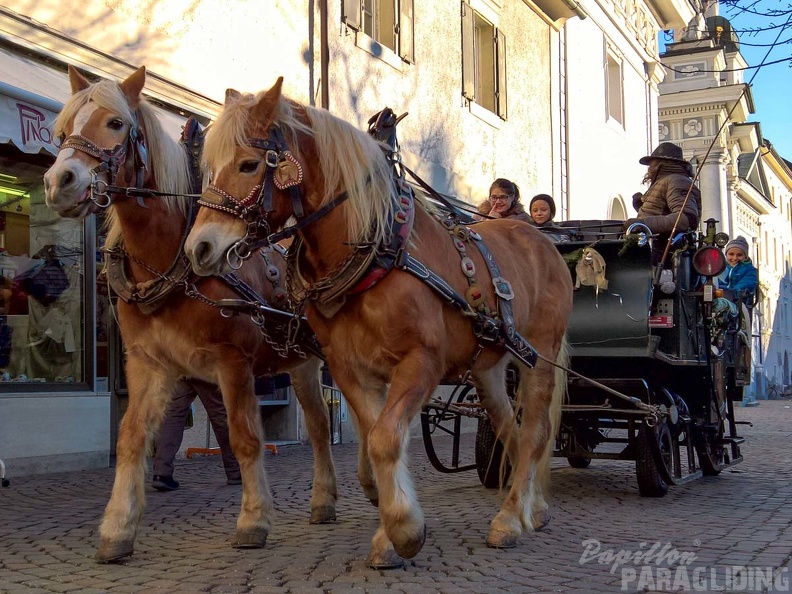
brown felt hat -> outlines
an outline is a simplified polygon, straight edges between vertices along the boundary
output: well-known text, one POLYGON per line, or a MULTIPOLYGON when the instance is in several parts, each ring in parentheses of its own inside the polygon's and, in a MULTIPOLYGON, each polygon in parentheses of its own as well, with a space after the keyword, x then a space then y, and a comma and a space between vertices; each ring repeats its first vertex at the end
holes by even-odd
POLYGON ((649 155, 641 158, 638 162, 642 165, 648 165, 652 159, 659 159, 684 163, 688 163, 684 158, 683 152, 682 148, 675 144, 668 142, 663 142, 649 155))

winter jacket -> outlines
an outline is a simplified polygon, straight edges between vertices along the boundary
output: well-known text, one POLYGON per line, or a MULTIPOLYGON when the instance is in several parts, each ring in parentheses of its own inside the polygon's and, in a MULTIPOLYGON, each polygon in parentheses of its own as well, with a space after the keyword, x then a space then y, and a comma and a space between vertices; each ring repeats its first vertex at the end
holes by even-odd
POLYGON ((748 259, 738 263, 733 267, 727 264, 726 270, 718 277, 718 287, 725 288, 740 292, 746 290, 753 294, 756 290, 758 283, 758 270, 748 259))
MULTIPOLYGON (((691 178, 679 173, 672 173, 658 178, 641 197, 641 203, 637 219, 648 226, 652 232, 657 234, 670 233, 674 227, 678 214, 682 207, 691 184, 691 178)), ((676 230, 683 231, 698 226, 701 210, 701 196, 698 188, 693 186, 676 230)))
MULTIPOLYGON (((533 220, 527 212, 526 213, 521 203, 516 203, 501 217, 504 218, 514 219, 534 224, 533 220)), ((492 204, 488 198, 478 206, 478 212, 484 215, 488 215, 492 208, 492 204)))

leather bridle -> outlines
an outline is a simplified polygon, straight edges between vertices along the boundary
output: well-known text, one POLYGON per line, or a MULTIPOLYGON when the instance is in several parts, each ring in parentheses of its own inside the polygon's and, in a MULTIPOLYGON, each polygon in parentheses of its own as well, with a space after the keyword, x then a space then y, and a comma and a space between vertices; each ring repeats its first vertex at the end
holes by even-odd
POLYGON ((302 166, 290 151, 279 125, 273 124, 269 129, 267 138, 248 138, 247 142, 250 147, 264 151, 264 171, 262 181, 252 189, 246 197, 242 199, 235 197, 213 184, 208 186, 198 201, 199 205, 233 215, 247 223, 246 235, 233 244, 226 253, 226 259, 229 266, 236 271, 257 250, 294 236, 299 230, 321 218, 349 197, 346 191, 311 214, 305 216, 300 188, 303 178, 302 166), (274 189, 287 190, 297 223, 283 229, 277 233, 271 233, 268 216, 273 210, 274 189))
POLYGON ((90 199, 98 208, 108 208, 112 202, 111 194, 124 194, 128 196, 151 196, 153 191, 142 189, 148 160, 147 155, 147 149, 143 132, 138 123, 137 118, 133 113, 133 122, 130 128, 126 141, 109 149, 100 147, 91 140, 79 134, 71 135, 63 139, 59 150, 72 149, 81 152, 99 160, 99 164, 91 170, 90 199), (135 180, 135 187, 121 187, 114 185, 120 169, 124 164, 128 167, 135 180), (131 146, 133 159, 131 164, 127 164, 127 156, 131 146), (106 174, 108 181, 100 178, 101 174, 106 174))

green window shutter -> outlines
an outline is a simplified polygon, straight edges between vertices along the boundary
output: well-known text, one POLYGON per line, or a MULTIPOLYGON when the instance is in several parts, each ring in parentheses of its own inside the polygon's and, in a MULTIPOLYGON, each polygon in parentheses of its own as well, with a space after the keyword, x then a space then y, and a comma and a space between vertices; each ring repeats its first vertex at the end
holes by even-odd
POLYGON ((475 30, 474 27, 474 12, 468 3, 463 1, 461 5, 462 11, 462 16, 461 20, 462 30, 462 92, 463 96, 470 100, 475 101, 475 64, 474 41, 475 30))
POLYGON ((356 30, 360 30, 361 26, 361 0, 342 0, 343 4, 343 15, 342 20, 350 27, 356 30))
POLYGON ((498 29, 496 37, 497 75, 497 92, 497 113, 504 121, 507 117, 507 79, 506 56, 506 42, 505 35, 498 29))
POLYGON ((400 0, 399 5, 399 21, 398 25, 399 35, 399 52, 401 59, 409 63, 415 63, 414 36, 414 0, 400 0))

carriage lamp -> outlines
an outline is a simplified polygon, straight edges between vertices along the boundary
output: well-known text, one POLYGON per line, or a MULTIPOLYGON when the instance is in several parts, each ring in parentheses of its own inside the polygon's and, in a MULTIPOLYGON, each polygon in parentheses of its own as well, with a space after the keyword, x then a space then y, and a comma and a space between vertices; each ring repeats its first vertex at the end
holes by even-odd
POLYGON ((721 232, 717 232, 714 237, 714 242, 717 247, 722 248, 728 243, 729 239, 728 234, 721 232))
POLYGON ((719 275, 726 268, 726 259, 722 252, 719 248, 712 246, 704 246, 697 251, 693 256, 692 263, 694 268, 697 273, 708 278, 719 275))

